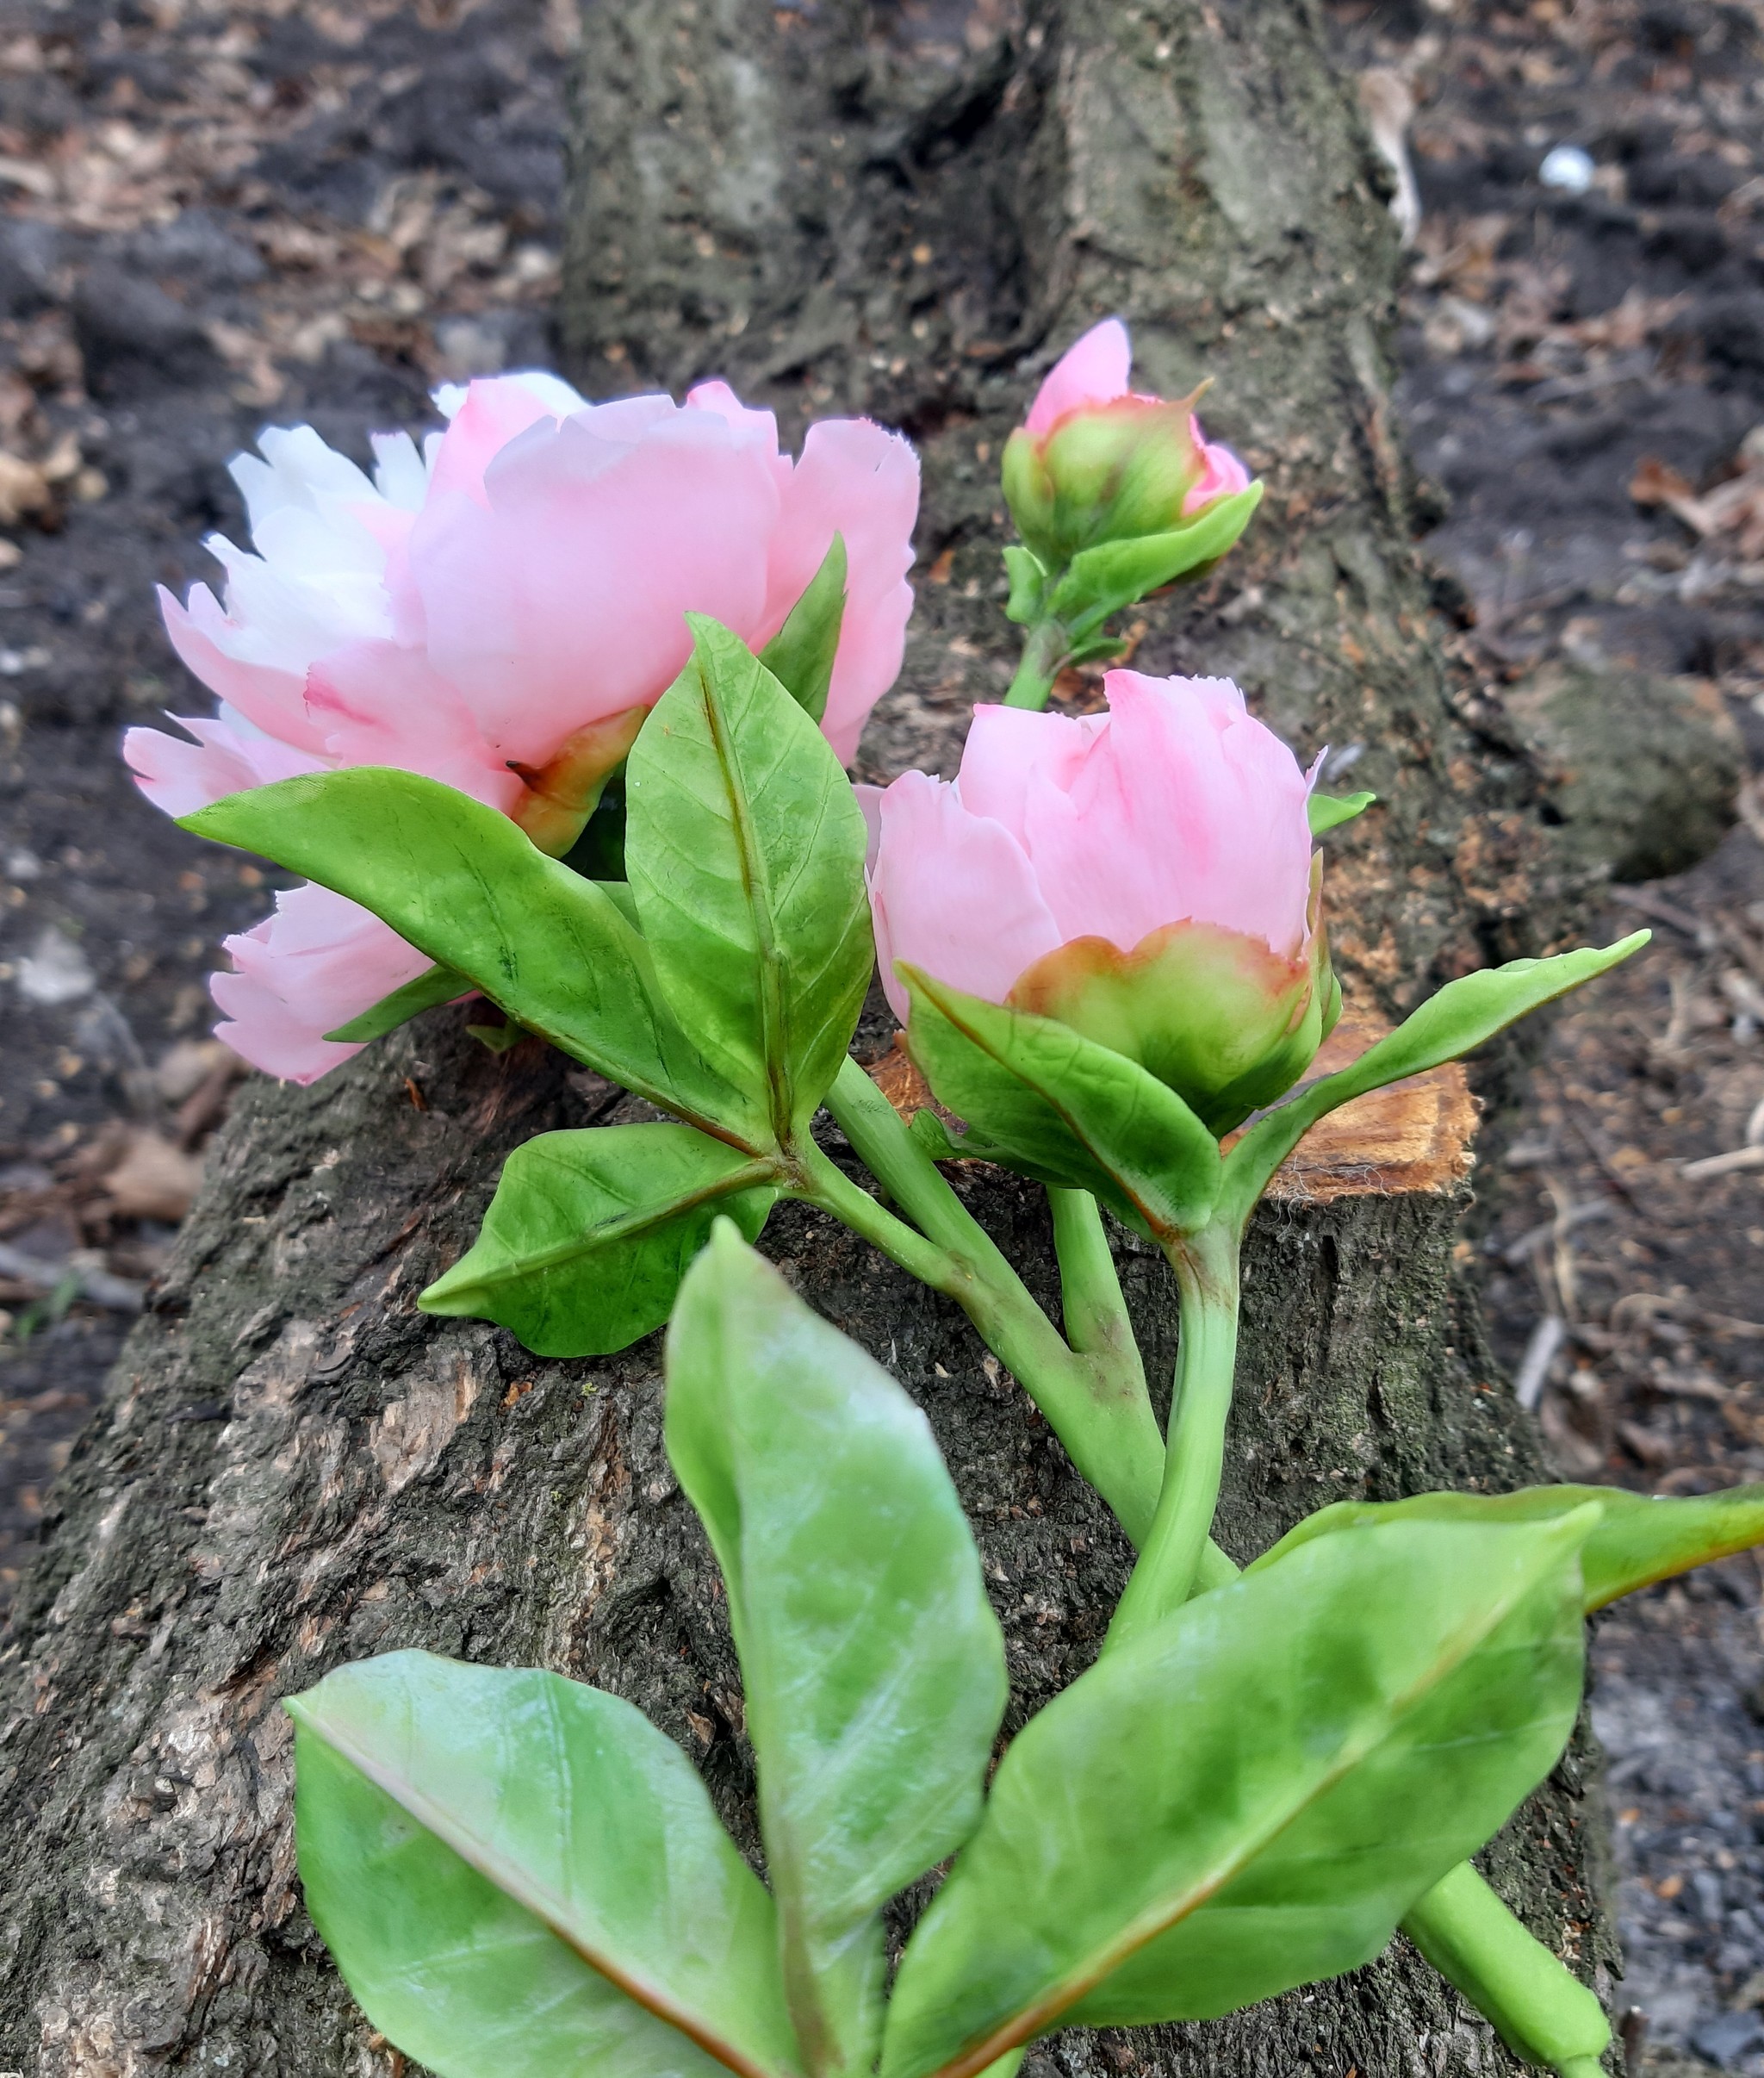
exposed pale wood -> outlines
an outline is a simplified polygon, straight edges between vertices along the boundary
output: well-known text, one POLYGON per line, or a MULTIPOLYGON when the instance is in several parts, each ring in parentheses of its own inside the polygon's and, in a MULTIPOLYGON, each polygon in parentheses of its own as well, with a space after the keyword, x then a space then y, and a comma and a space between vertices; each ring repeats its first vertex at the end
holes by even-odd
MULTIPOLYGON (((1463 1065, 1450 1063, 1356 1099, 1319 1123, 1276 1173, 1268 1194, 1280 1201, 1323 1204, 1357 1196, 1457 1192, 1472 1173, 1477 1111, 1463 1065)), ((893 1045, 867 1071, 904 1119, 929 1108, 951 1127, 961 1124, 939 1104, 898 1034, 893 1045)), ((1307 1080, 1345 1067, 1391 1028, 1373 1015, 1345 1016, 1316 1057, 1307 1080)))

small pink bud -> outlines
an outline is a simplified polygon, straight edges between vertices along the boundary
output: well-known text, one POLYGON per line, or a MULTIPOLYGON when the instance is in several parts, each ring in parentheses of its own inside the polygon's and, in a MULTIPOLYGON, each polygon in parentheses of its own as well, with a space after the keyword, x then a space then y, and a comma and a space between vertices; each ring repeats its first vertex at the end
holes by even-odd
POLYGON ((1007 442, 1002 469, 1006 497, 1022 538, 1050 568, 1097 544, 1172 532, 1221 496, 1248 488, 1249 475, 1228 449, 1207 443, 1191 409, 1194 396, 1170 403, 1129 389, 1130 342, 1121 320, 1110 318, 1082 337, 1047 376, 1024 423, 1007 442))
POLYGON ((972 995, 1057 1018, 1140 1063, 1177 1091, 1215 1131, 1227 1131, 1299 1079, 1333 1021, 1338 999, 1320 918, 1320 855, 1314 855, 1306 809, 1311 785, 1287 745, 1246 712, 1240 692, 1227 680, 1158 680, 1116 670, 1105 679, 1109 712, 1081 719, 993 706, 978 706, 956 782, 907 773, 868 806, 879 836, 870 879, 879 960, 891 1004, 905 1021, 910 1006, 893 963, 900 959, 972 995))

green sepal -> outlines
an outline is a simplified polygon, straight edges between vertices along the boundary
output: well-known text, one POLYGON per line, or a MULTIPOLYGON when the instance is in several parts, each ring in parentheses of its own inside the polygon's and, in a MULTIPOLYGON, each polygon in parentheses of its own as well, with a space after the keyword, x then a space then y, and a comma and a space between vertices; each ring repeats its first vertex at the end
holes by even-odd
POLYGON ((525 1028, 511 1021, 499 1027, 482 1023, 467 1023, 466 1033, 493 1054, 500 1055, 512 1050, 530 1035, 525 1028))
POLYGON ((802 2069, 782 1994, 773 1901, 729 1839, 689 1759, 627 1702, 549 1672, 487 1669, 407 1650, 346 1666, 284 1705, 296 1723, 295 1838, 307 1907, 370 2023, 440 2078, 556 2078, 559 2072, 594 2072, 608 2078, 786 2078, 802 2069))
POLYGON ((1319 837, 1355 818, 1378 799, 1374 792, 1363 791, 1349 796, 1336 797, 1313 792, 1307 799, 1308 827, 1313 837, 1319 837))
POLYGON ((670 1462, 706 1529, 724 1575, 758 1777, 760 1824, 780 1919, 786 1995, 807 2062, 817 2073, 871 2070, 882 2019, 882 1909, 891 1897, 958 1847, 980 1820, 984 1776, 1007 1696, 1003 1637, 989 1602, 973 1537, 925 1416, 886 1371, 797 1298, 782 1278, 722 1222, 684 1283, 668 1338, 665 1436, 670 1462))
POLYGON ((1425 1494, 1388 1503, 1340 1502, 1302 1521, 1248 1569, 1251 1573, 1320 1536, 1380 1521, 1408 1520, 1500 1523, 1550 1521, 1593 1503, 1601 1513, 1581 1552, 1587 1614, 1629 1593, 1764 1542, 1764 1484, 1751 1484, 1700 1497, 1652 1496, 1610 1487, 1566 1484, 1527 1488, 1494 1496, 1449 1491, 1425 1494))
POLYGON ((471 980, 450 967, 436 965, 407 982, 348 1023, 323 1036, 328 1042, 363 1044, 392 1031, 425 1011, 455 1000, 474 991, 471 980))
POLYGON ((756 1238, 777 1196, 774 1168, 686 1125, 644 1123, 541 1133, 518 1147, 506 1160, 477 1240, 463 1257, 420 1295, 418 1304, 428 1314, 489 1319, 510 1329, 534 1353, 556 1358, 609 1354, 665 1323, 682 1278, 719 1214, 729 1215, 748 1241, 756 1238))
POLYGON ((1168 532, 1107 541, 1078 551, 1047 603, 1045 612, 1070 628, 1075 643, 1094 631, 1111 614, 1224 555, 1242 535, 1262 498, 1263 486, 1258 480, 1241 492, 1219 499, 1193 521, 1168 532))
POLYGON ((842 535, 835 532, 823 561, 780 631, 760 653, 759 660, 818 725, 824 716, 847 600, 847 551, 842 535))
POLYGON ((1127 641, 1114 638, 1100 637, 1087 641, 1069 651, 1065 660, 1067 666, 1109 661, 1123 655, 1127 648, 1127 641))
POLYGON ((1004 547, 1003 554, 1009 582, 1009 593, 1005 609, 1006 618, 1019 625, 1029 625, 1040 617, 1049 572, 1032 550, 1020 544, 1004 547))
POLYGON ((873 951, 863 868, 868 832, 851 786, 822 731, 735 634, 705 616, 687 614, 696 645, 687 666, 655 706, 627 762, 626 868, 646 946, 664 996, 686 1016, 699 1050, 766 1120, 770 1139, 787 1148, 804 1133, 844 1059, 873 970, 873 951))
POLYGON ((1103 1657, 1025 1726, 995 1772, 984 1820, 913 1933, 896 1980, 881 2078, 971 2078, 1007 2049, 1064 2025, 1129 2025, 1213 2017, 1363 1963, 1379 1953, 1407 1907, 1495 1832, 1557 1758, 1579 1709, 1583 1654, 1578 1548, 1594 1517, 1591 1509, 1552 1522, 1500 1527, 1394 1522, 1315 1542, 1262 1573, 1213 1590, 1103 1657))
POLYGON ((1245 1132, 1227 1159, 1222 1206, 1245 1219, 1280 1165, 1318 1119, 1359 1096, 1468 1055, 1517 1019, 1594 979, 1639 950, 1652 936, 1643 929, 1605 949, 1582 949, 1549 959, 1517 961, 1450 982, 1346 1068, 1320 1079, 1265 1115, 1245 1132))
POLYGON ((993 1158, 1040 1181, 1090 1191, 1142 1234, 1164 1239, 1205 1225, 1224 1176, 1216 1139, 1178 1095, 1126 1056, 1096 1043, 1056 1020, 990 1004, 935 980, 904 961, 896 967, 910 995, 908 1047, 941 1102, 984 1135, 993 1158))
POLYGON ((368 908, 431 958, 457 971, 511 1017, 610 1079, 667 1110, 755 1152, 772 1147, 763 1092, 750 1096, 724 1079, 680 1031, 660 991, 648 949, 606 890, 542 854, 507 817, 438 781, 396 768, 364 767, 286 780, 231 796, 179 820, 182 828, 267 856, 368 908))

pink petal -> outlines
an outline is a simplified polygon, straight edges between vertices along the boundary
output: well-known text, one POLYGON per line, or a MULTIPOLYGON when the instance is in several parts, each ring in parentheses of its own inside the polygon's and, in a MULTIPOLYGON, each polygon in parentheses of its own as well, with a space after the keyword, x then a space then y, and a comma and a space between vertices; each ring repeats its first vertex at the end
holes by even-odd
POLYGON ((906 440, 866 420, 835 420, 811 424, 786 488, 769 552, 766 613, 754 638, 756 647, 776 632, 823 562, 835 532, 844 537, 848 563, 847 604, 823 728, 842 762, 850 762, 867 714, 898 675, 914 594, 904 576, 913 560, 912 535, 917 513, 920 478, 918 457, 906 440))
POLYGON ((1104 715, 1075 719, 989 703, 976 705, 961 761, 960 783, 962 799, 972 813, 999 821, 1026 848, 1028 843, 1027 808, 1028 796, 1038 777, 1063 791, 1070 789, 1097 733, 1108 722, 1104 715))
POLYGON ((370 912, 324 888, 307 884, 277 896, 276 911, 251 931, 223 941, 236 971, 211 976, 210 992, 226 1017, 215 1034, 252 1064, 269 1073, 302 1084, 311 1083, 361 1049, 326 1041, 322 1036, 360 1014, 432 964, 370 912))
POLYGON ((725 381, 715 380, 699 384, 687 393, 686 408, 709 411, 723 420, 741 440, 751 445, 770 465, 782 495, 786 493, 792 472, 791 458, 780 452, 776 417, 772 412, 744 406, 725 381))
MULTIPOLYGON (((523 794, 522 781, 487 745, 476 722, 459 693, 434 670, 423 653, 388 641, 355 643, 313 667, 307 679, 307 712, 324 731, 326 752, 340 766, 379 765, 423 774, 507 813, 523 794)), ((544 762, 556 747, 556 743, 531 762, 544 762)))
POLYGON ((469 385, 465 397, 438 443, 429 495, 457 491, 481 501, 484 476, 492 460, 519 435, 542 420, 556 421, 555 400, 547 398, 514 376, 475 380, 469 385))
POLYGON ((1083 406, 1105 403, 1128 392, 1132 347, 1127 327, 1119 319, 1110 318, 1096 326, 1071 347, 1045 377, 1027 419, 1026 428, 1032 436, 1045 433, 1066 414, 1083 406))
POLYGON ((766 596, 766 552, 778 509, 779 488, 763 457, 712 414, 694 409, 650 422, 641 440, 605 439, 594 426, 617 423, 618 407, 605 407, 528 432, 496 458, 485 476, 483 505, 455 494, 432 497, 410 538, 409 573, 420 598, 430 658, 437 671, 458 689, 497 757, 537 764, 564 736, 590 722, 658 698, 683 665, 691 645, 683 615, 689 608, 711 614, 745 637, 759 625, 766 596))
POLYGON ((181 660, 203 684, 261 729, 295 747, 317 754, 323 745, 304 712, 304 674, 239 661, 216 640, 230 625, 209 588, 200 583, 192 588, 188 608, 163 587, 158 590, 162 615, 169 637, 181 660))
POLYGON ((969 993, 1002 1003, 1019 974, 1059 943, 1060 936, 1025 852, 1004 827, 967 811, 956 787, 918 772, 908 772, 885 789, 879 804, 880 841, 870 884, 879 962, 889 1003, 904 1023, 910 1003, 892 963, 903 958, 969 993))
POLYGON ((1246 467, 1231 450, 1221 444, 1208 443, 1197 417, 1191 420, 1194 441, 1202 461, 1202 472, 1183 498, 1183 517, 1193 516, 1218 497, 1236 494, 1247 488, 1251 479, 1246 467))
POLYGON ((1288 745, 1246 713, 1239 690, 1227 680, 1153 680, 1133 672, 1108 674, 1109 722, 1070 787, 1038 782, 1026 812, 1029 850, 1065 938, 1094 933, 1129 951, 1146 934, 1174 921, 1199 920, 1258 936, 1281 956, 1294 957, 1305 940, 1312 846, 1306 814, 1307 781, 1288 745))
POLYGON ((168 717, 196 739, 193 743, 146 726, 131 728, 123 735, 122 753, 146 798, 169 816, 182 817, 227 795, 301 774, 326 769, 323 761, 268 737, 239 731, 222 719, 172 715, 168 717))

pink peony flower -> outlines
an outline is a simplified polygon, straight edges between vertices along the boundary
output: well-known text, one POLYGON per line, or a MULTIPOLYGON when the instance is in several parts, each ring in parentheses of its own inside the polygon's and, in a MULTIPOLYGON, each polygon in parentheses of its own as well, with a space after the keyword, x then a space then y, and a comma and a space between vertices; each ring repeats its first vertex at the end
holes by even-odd
POLYGON ((1219 499, 1248 488, 1249 473, 1229 448, 1207 441, 1189 398, 1172 403, 1129 389, 1131 345, 1126 326, 1111 318, 1096 326, 1071 347, 1045 378, 1025 422, 1007 444, 1003 469, 1007 497, 1023 538, 1047 562, 1061 560, 1096 542, 1172 531, 1219 499))
POLYGON ((1078 719, 995 706, 978 706, 955 782, 910 771, 879 794, 863 789, 873 832, 870 884, 879 956, 890 1002, 911 1034, 910 999, 898 961, 976 997, 1056 1018, 1134 1059, 1179 1092, 1214 1129, 1224 1131, 1296 1080, 1333 1021, 1339 1001, 1320 919, 1320 855, 1314 855, 1307 814, 1311 783, 1288 746, 1246 712, 1241 694, 1228 680, 1154 680, 1120 669, 1106 676, 1109 712, 1078 719))
MULTIPOLYGON (((554 376, 531 372, 437 392, 449 425, 418 445, 406 434, 376 436, 372 478, 305 427, 268 430, 232 470, 245 498, 255 554, 216 535, 208 544, 226 572, 225 605, 201 584, 184 604, 161 592, 166 628, 182 659, 223 703, 214 719, 173 717, 193 740, 134 728, 123 750, 146 796, 173 815, 290 774, 378 762, 428 775, 516 817, 546 849, 562 849, 581 819, 569 812, 596 787, 691 652, 686 612, 711 613, 759 649, 776 633, 840 532, 848 548, 848 602, 823 728, 848 762, 870 709, 899 672, 907 616, 919 464, 907 442, 863 420, 811 425, 798 459, 780 452, 773 414, 744 408, 723 383, 700 384, 680 407, 662 395, 591 405, 554 376)), ((307 1083, 359 1049, 322 1038, 424 969, 422 957, 354 904, 310 887, 278 899, 276 916, 227 945, 236 972, 214 979, 224 1040, 268 1072, 307 1083)))

